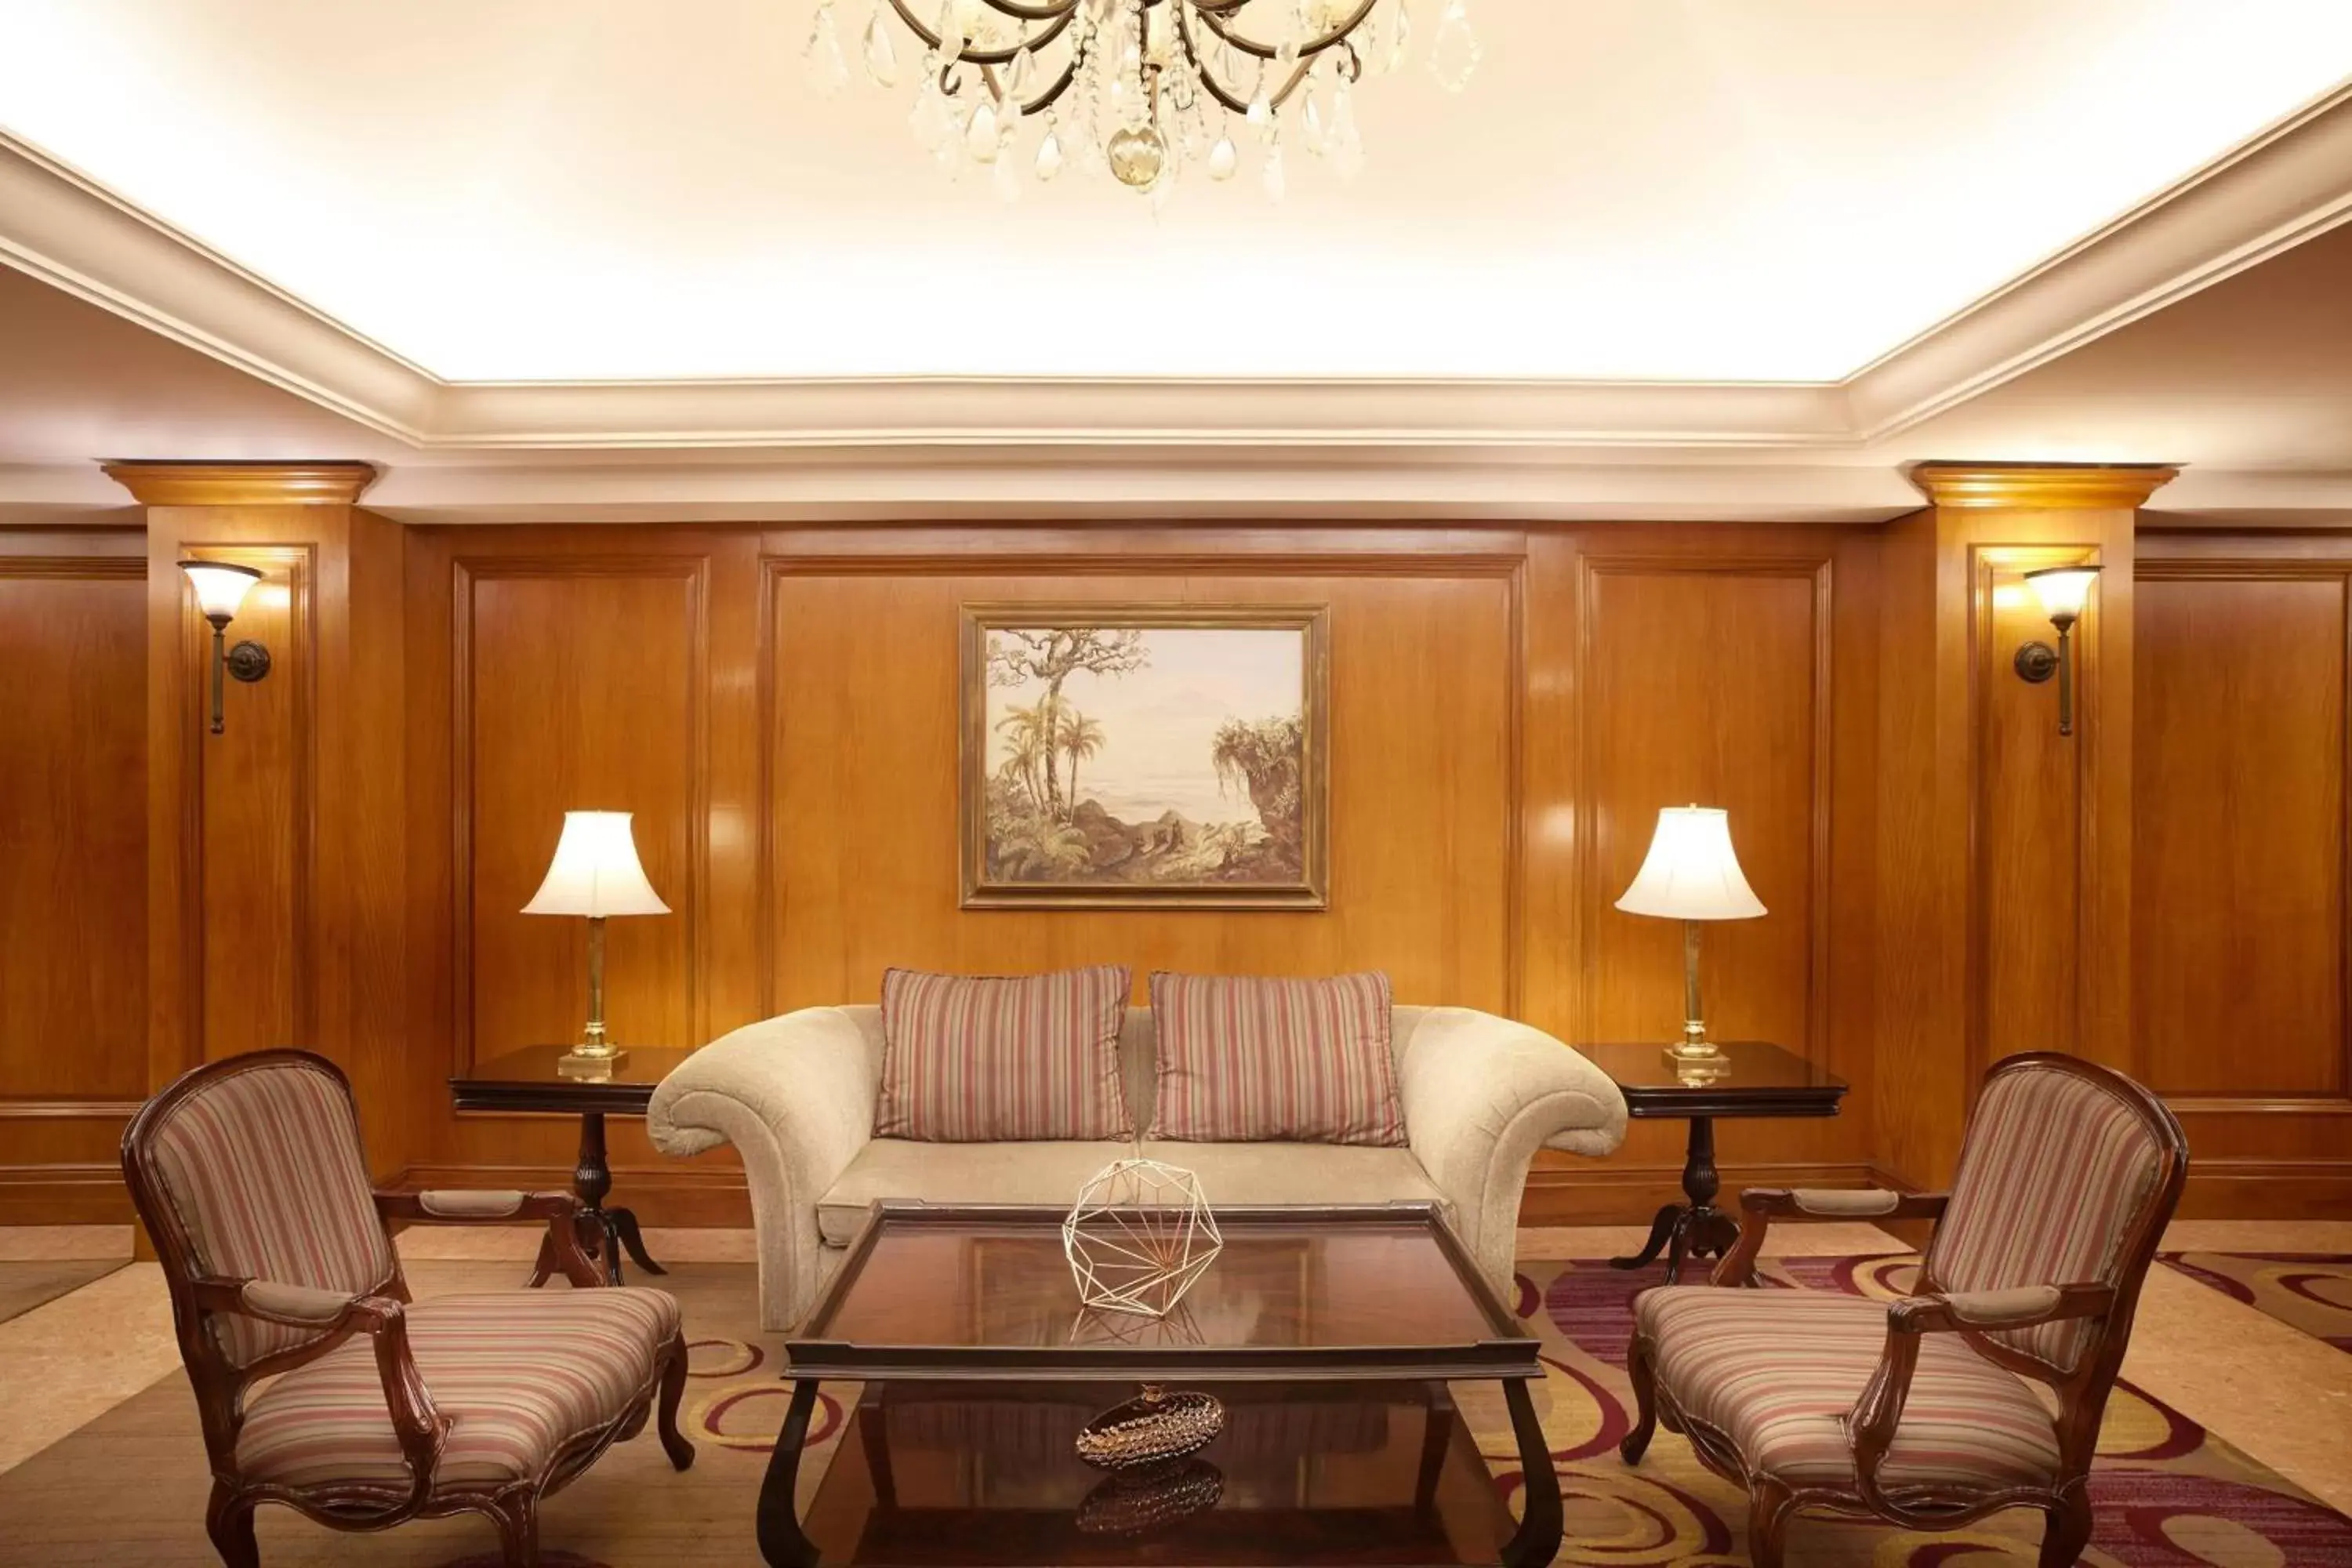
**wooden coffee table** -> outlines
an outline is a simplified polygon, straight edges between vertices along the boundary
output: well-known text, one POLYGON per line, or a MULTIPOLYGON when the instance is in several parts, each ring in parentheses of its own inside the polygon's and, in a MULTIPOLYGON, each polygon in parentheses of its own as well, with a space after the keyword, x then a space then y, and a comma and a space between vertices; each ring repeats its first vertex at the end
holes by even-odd
POLYGON ((761 1553, 778 1568, 835 1564, 1315 1564, 1369 1563, 1530 1568, 1551 1562, 1561 1536, 1560 1490, 1527 1386, 1543 1374, 1536 1345, 1495 1296, 1432 1205, 1217 1209, 1224 1249, 1168 1320, 1124 1318, 1083 1308, 1061 1248, 1061 1209, 883 1204, 877 1206, 806 1324, 785 1346, 793 1394, 762 1487, 758 1519, 761 1553), (1225 1431, 1188 1466, 1160 1479, 1166 1497, 1109 1486, 1070 1448, 1080 1426, 1146 1383, 1214 1392, 1228 1406, 1225 1431), (1514 1528, 1445 1385, 1485 1379, 1501 1383, 1526 1474, 1522 1521, 1514 1528), (864 1384, 835 1458, 803 1521, 793 1507, 798 1468, 821 1381, 864 1384))

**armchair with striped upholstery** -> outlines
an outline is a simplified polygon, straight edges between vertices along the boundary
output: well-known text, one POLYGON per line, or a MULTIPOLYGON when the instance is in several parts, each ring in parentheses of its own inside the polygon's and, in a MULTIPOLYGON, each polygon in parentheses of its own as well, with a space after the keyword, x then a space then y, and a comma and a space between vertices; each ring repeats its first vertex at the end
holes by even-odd
POLYGON ((121 1155, 131 1194, 163 1265, 183 1358, 195 1394, 214 1482, 205 1525, 228 1568, 257 1568, 254 1509, 276 1501, 334 1529, 373 1530, 416 1518, 479 1511, 497 1522, 509 1568, 537 1563, 539 1501, 584 1471, 614 1442, 636 1435, 658 1399, 660 1439, 677 1469, 694 1457, 675 1421, 688 1367, 677 1304, 659 1291, 607 1288, 578 1243, 575 1201, 566 1194, 482 1193, 377 1194, 371 1189, 349 1081, 329 1060, 287 1049, 229 1058, 191 1070, 147 1104, 126 1130, 121 1155), (385 1222, 475 1221, 542 1217, 552 1250, 575 1289, 490 1291, 412 1303, 385 1222))
POLYGON ((1638 1464, 1659 1423, 1687 1436, 1703 1464, 1750 1491, 1749 1552, 1756 1568, 1780 1568, 1788 1521, 1804 1510, 1873 1518, 1919 1530, 1956 1528, 2006 1507, 2037 1507, 2048 1516, 2040 1568, 2074 1564, 2092 1532, 2086 1482, 2102 1415, 2124 1354, 2141 1285, 2185 1180, 2188 1150, 2179 1124, 2158 1099, 2122 1075, 2069 1056, 2029 1053, 1993 1067, 1970 1121, 1949 1194, 1748 1191, 1741 1238, 1707 1286, 1654 1289, 1638 1297, 1629 1363, 1639 1421, 1621 1447, 1625 1461, 1638 1464), (1913 1295, 1888 1304, 1841 1294, 1717 1288, 1747 1286, 1771 1218, 1929 1218, 1937 1223, 1913 1295))

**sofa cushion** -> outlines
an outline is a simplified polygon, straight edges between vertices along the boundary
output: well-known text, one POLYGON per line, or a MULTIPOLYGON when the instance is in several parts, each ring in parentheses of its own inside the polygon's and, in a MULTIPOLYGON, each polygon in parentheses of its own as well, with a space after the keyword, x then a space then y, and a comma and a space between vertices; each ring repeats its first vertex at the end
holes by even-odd
MULTIPOLYGON (((1085 1181, 1108 1164, 1135 1153, 1134 1145, 1110 1142, 1035 1142, 985 1146, 878 1139, 868 1142, 816 1205, 819 1231, 826 1245, 844 1247, 856 1236, 874 1202, 886 1198, 939 1203, 1014 1204, 1067 1207, 1085 1181)), ((1443 1205, 1445 1201, 1410 1151, 1402 1148, 1273 1143, 1145 1143, 1143 1155, 1195 1172, 1211 1206, 1258 1205, 1324 1205, 1415 1201, 1443 1205)))
POLYGON ((892 969, 884 977, 882 1008, 884 1047, 874 1136, 955 1142, 1126 1138, 1135 1128, 1120 1083, 1119 1043, 1129 986, 1129 970, 1117 965, 1023 977, 967 977, 892 969))
POLYGON ((1189 1142, 1280 1141, 1384 1146, 1403 1145, 1406 1133, 1391 1042, 1391 1000, 1386 974, 1370 973, 1318 980, 1184 975, 1160 971, 1150 979, 1158 1050, 1157 1112, 1150 1137, 1189 1142))

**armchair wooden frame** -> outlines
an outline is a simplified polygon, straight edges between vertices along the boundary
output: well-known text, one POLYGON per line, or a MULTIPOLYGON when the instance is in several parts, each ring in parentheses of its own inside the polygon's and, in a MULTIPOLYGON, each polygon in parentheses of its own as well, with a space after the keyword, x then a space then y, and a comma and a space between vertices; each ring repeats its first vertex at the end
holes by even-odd
MULTIPOLYGON (((1889 1303, 1883 1355, 1844 1422, 1856 1472, 1854 1488, 1793 1488, 1770 1476, 1752 1475, 1729 1436, 1681 1409, 1657 1377, 1655 1348, 1638 1331, 1629 1350, 1628 1369, 1637 1403, 1637 1423, 1620 1446, 1625 1463, 1638 1463, 1659 1425, 1687 1437, 1703 1466, 1750 1493, 1749 1550, 1755 1568, 1780 1568, 1786 1527, 1801 1511, 1875 1519, 1918 1530, 1953 1530, 2010 1507, 2035 1507, 2048 1516, 2039 1568, 2067 1568, 2077 1562, 2094 1525, 2086 1485, 2103 1415, 2124 1356, 2143 1282, 2185 1183, 2189 1151, 2181 1125, 2158 1098, 2126 1077, 2075 1058, 2055 1053, 2029 1053, 2004 1058, 1987 1074, 1986 1088, 2006 1074, 2039 1068, 2094 1081, 2134 1110, 2159 1151, 2158 1172, 2124 1232, 2112 1282, 2075 1281, 1999 1291, 1953 1292, 1934 1275, 1932 1247, 1925 1253, 1915 1295, 1889 1303), (1897 1496, 1881 1486, 1878 1474, 1896 1435, 1921 1347, 1927 1333, 1957 1333, 1978 1355, 2054 1391, 2059 1462, 2053 1485, 2007 1488, 1906 1486, 1897 1496), (2050 1322, 2085 1318, 2102 1321, 2096 1342, 2068 1373, 1993 1335, 2050 1322)), ((1741 1238, 1710 1278, 1716 1287, 1754 1287, 1756 1263, 1771 1220, 1942 1219, 1950 1194, 1824 1193, 1756 1188, 1743 1194, 1741 1238)))
MULTIPOLYGON (((682 1329, 656 1359, 654 1373, 628 1399, 620 1416, 559 1447, 536 1475, 497 1486, 436 1486, 436 1474, 451 1420, 440 1413, 410 1351, 406 1313, 411 1299, 394 1250, 383 1278, 353 1295, 281 1281, 214 1277, 200 1271, 190 1233, 156 1160, 155 1135, 181 1102, 240 1073, 298 1066, 323 1072, 351 1102, 350 1081, 334 1063, 307 1051, 271 1049, 193 1068, 150 1101, 126 1127, 121 1157, 132 1202, 157 1251, 171 1295, 177 1340, 196 1400, 213 1480, 205 1528, 228 1568, 258 1568, 253 1514, 260 1503, 278 1502, 332 1529, 373 1532, 415 1519, 479 1511, 497 1524, 509 1568, 536 1568, 540 1501, 579 1477, 612 1445, 640 1433, 659 1395, 658 1430, 666 1453, 680 1471, 690 1466, 695 1452, 676 1424, 688 1368, 682 1329), (247 1391, 258 1381, 315 1362, 356 1335, 371 1338, 390 1418, 411 1481, 403 1487, 360 1483, 287 1486, 242 1479, 236 1458, 247 1391), (227 1355, 208 1323, 223 1313, 310 1331, 320 1336, 240 1366, 227 1355)), ((528 1217, 547 1221, 551 1255, 574 1289, 598 1289, 604 1278, 579 1244, 577 1201, 568 1193, 376 1193, 373 1194, 377 1223, 477 1223, 528 1217)))

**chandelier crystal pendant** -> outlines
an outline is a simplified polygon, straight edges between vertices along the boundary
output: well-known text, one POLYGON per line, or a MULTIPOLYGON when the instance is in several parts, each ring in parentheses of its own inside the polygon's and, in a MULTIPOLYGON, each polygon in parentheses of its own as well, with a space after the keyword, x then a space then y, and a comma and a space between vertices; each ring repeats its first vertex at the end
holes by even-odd
POLYGON ((1019 197, 1018 164, 1050 181, 1069 163, 1162 200, 1185 171, 1199 168, 1214 183, 1231 180, 1242 164, 1241 142, 1256 142, 1262 187, 1276 201, 1286 188, 1285 144, 1294 142, 1350 179, 1365 163, 1353 93, 1365 78, 1402 68, 1423 25, 1414 6, 1434 16, 1425 56, 1430 73, 1450 92, 1465 88, 1484 52, 1469 23, 1469 0, 872 0, 869 16, 846 42, 836 0, 818 0, 803 58, 813 89, 829 98, 847 84, 852 51, 878 87, 914 86, 908 121, 919 142, 952 177, 969 164, 994 165, 994 184, 1008 201, 1019 197))

